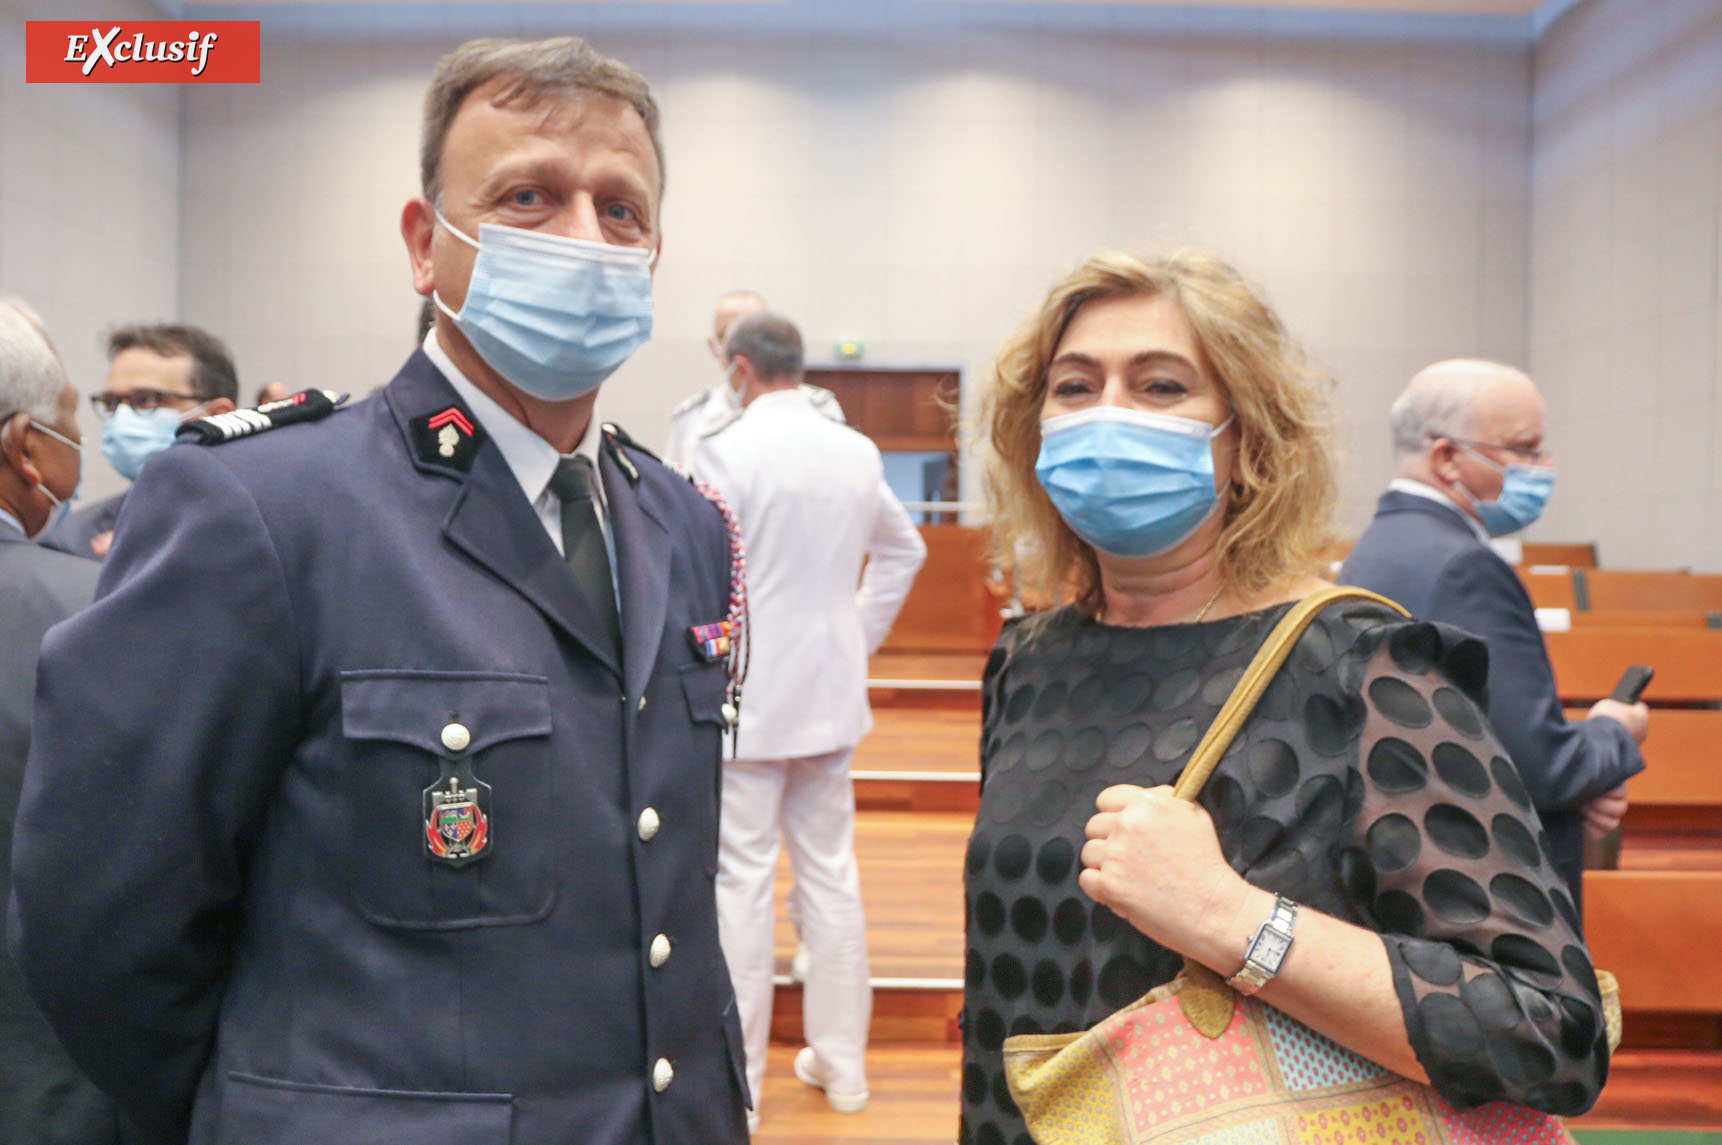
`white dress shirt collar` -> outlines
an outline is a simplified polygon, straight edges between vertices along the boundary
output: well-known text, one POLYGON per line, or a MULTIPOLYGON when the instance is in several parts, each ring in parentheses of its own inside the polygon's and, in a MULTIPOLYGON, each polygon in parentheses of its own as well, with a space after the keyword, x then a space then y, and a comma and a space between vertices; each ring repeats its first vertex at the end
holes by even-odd
POLYGON ((1491 538, 1477 519, 1467 512, 1442 491, 1428 484, 1409 478, 1395 478, 1389 482, 1388 489, 1435 502, 1449 508, 1464 521, 1484 544, 1491 544, 1491 538))
MULTIPOLYGON (((438 340, 434 325, 422 345, 427 356, 453 387, 464 404, 493 439, 530 503, 543 515, 547 495, 559 510, 559 504, 548 491, 550 481, 563 455, 474 384, 456 366, 438 340)), ((571 456, 585 456, 591 464, 595 499, 601 523, 607 529, 607 505, 599 463, 600 422, 595 405, 586 430, 571 456)), ((559 526, 551 531, 560 547, 559 526)))

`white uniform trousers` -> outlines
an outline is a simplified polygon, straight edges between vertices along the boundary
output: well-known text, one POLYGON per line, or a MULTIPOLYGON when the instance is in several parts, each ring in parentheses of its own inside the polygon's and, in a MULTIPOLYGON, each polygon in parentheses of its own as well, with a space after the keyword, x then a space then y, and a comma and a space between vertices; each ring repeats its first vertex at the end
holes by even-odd
POLYGON ((803 938, 810 960, 803 998, 803 1022, 807 1042, 815 1051, 834 1094, 866 1091, 865 1057, 872 1003, 864 916, 854 844, 855 803, 849 768, 853 747, 817 756, 775 760, 725 760, 717 896, 721 944, 732 976, 744 1038, 748 1080, 756 1109, 762 1092, 772 1015, 774 952, 774 891, 780 830, 792 863, 803 938))

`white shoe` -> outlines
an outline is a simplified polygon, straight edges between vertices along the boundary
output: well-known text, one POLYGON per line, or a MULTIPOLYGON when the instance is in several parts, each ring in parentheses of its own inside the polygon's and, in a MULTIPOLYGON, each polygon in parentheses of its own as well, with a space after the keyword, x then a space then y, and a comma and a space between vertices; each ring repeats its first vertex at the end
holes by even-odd
POLYGON ((746 1123, 748 1132, 751 1137, 758 1132, 760 1124, 760 1114, 755 1110, 746 1110, 746 1123))
POLYGON ((814 1050, 810 1046, 801 1048, 794 1060, 794 1071, 798 1079, 809 1086, 825 1091, 828 1103, 834 1111, 841 1113, 859 1113, 866 1108, 870 1096, 869 1091, 864 1088, 854 1093, 836 1093, 827 1088, 827 1083, 819 1071, 819 1063, 814 1050))
POLYGON ((810 957, 805 943, 798 943, 791 962, 790 971, 790 977, 793 982, 802 983, 806 981, 810 964, 810 957))

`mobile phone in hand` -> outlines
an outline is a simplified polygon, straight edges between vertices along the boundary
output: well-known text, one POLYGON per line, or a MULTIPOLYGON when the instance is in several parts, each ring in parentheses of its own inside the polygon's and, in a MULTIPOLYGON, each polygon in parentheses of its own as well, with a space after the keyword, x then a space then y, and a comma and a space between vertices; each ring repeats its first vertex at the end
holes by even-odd
POLYGON ((1655 673, 1652 667, 1644 665, 1632 665, 1624 672, 1611 695, 1610 699, 1626 704, 1636 704, 1655 673))

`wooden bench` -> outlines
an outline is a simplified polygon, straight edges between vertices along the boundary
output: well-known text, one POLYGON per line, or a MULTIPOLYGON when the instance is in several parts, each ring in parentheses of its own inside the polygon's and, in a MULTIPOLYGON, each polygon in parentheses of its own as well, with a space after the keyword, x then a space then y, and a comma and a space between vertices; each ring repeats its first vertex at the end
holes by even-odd
POLYGON ((1611 610, 1607 611, 1575 611, 1570 614, 1570 624, 1575 628, 1609 627, 1622 628, 1653 628, 1722 629, 1722 613, 1690 611, 1636 611, 1611 610))
POLYGON ((1611 971, 1620 982, 1625 1045, 1679 1045, 1708 1048, 1722 1047, 1722 976, 1710 972, 1708 955, 1722 931, 1722 871, 1620 871, 1586 871, 1584 908, 1587 940, 1595 965, 1611 971))
POLYGON ((1581 596, 1588 598, 1588 611, 1600 612, 1617 610, 1705 612, 1722 611, 1722 576, 1676 571, 1636 571, 1595 569, 1579 574, 1581 596))
POLYGON ((1517 570, 1535 608, 1558 608, 1576 612, 1580 608, 1572 573, 1532 572, 1521 569, 1517 570))
POLYGON ((1599 566, 1595 543, 1526 542, 1522 546, 1520 567, 1543 566, 1565 566, 1570 568, 1593 569, 1599 566))
MULTIPOLYGON (((1722 1050, 1722 979, 1701 970, 1704 952, 1722 931, 1722 757, 1722 709, 1656 706, 1669 703, 1712 704, 1722 697, 1722 634, 1694 626, 1587 627, 1575 616, 1575 631, 1546 635, 1563 699, 1589 701, 1609 693, 1626 663, 1652 664, 1658 672, 1644 696, 1653 706, 1645 748, 1646 770, 1629 782, 1629 808, 1623 823, 1618 869, 1585 872, 1586 935, 1596 964, 1613 972, 1620 981, 1626 1019, 1624 1045, 1641 1048, 1722 1050)), ((1584 708, 1572 708, 1567 717, 1582 720, 1584 708)))
POLYGON ((1610 695, 1624 669, 1635 663, 1649 664, 1657 673, 1645 693, 1646 701, 1653 704, 1707 704, 1722 701, 1722 632, 1670 626, 1652 628, 1575 624, 1574 631, 1544 634, 1561 698, 1567 703, 1589 702, 1610 695))

